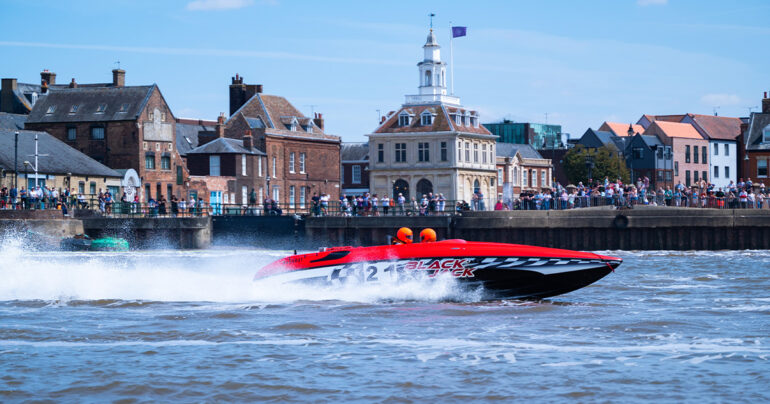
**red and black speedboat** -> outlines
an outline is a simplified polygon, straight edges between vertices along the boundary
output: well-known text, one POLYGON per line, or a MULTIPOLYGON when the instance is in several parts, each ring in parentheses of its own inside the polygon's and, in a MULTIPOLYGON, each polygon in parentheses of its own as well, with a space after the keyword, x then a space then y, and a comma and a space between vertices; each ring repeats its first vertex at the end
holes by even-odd
POLYGON ((284 282, 297 282, 327 285, 342 284, 352 282, 388 282, 418 279, 430 279, 443 276, 452 278, 470 287, 482 286, 485 299, 538 299, 559 295, 590 285, 608 274, 622 263, 620 258, 591 253, 532 246, 459 240, 446 240, 438 242, 363 247, 338 247, 325 249, 316 253, 294 255, 276 261, 259 270, 255 276, 255 280, 270 278, 284 282))

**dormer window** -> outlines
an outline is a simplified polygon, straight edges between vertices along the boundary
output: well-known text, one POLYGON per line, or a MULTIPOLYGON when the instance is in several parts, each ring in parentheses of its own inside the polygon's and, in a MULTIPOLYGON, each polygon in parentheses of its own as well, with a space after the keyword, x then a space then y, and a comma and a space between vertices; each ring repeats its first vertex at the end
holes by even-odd
POLYGON ((127 112, 129 108, 129 103, 122 103, 120 107, 119 112, 127 112))
POLYGON ((72 114, 76 113, 78 111, 79 105, 80 104, 75 104, 71 106, 69 113, 72 114))
POLYGON ((56 105, 52 105, 48 107, 46 111, 46 114, 53 114, 56 110, 56 105))
POLYGON ((408 126, 409 126, 410 122, 410 115, 405 112, 404 112, 399 115, 399 126, 403 127, 408 126))
POLYGON ((433 116, 431 112, 426 110, 421 115, 421 125, 424 126, 431 126, 433 123, 433 116))
POLYGON ((474 115, 470 117, 470 122, 472 126, 478 128, 478 117, 474 115))
POLYGON ((459 113, 454 114, 455 124, 460 125, 462 125, 461 116, 459 113))
POLYGON ((763 129, 763 134, 762 143, 770 143, 770 124, 763 129))
POLYGON ((104 113, 106 109, 107 105, 108 104, 103 103, 101 104, 99 104, 96 111, 98 113, 104 113))
POLYGON ((470 117, 469 113, 466 112, 463 118, 463 125, 466 126, 470 126, 470 117))
POLYGON ((307 133, 311 133, 313 132, 312 125, 313 124, 309 124, 305 126, 305 130, 307 133))

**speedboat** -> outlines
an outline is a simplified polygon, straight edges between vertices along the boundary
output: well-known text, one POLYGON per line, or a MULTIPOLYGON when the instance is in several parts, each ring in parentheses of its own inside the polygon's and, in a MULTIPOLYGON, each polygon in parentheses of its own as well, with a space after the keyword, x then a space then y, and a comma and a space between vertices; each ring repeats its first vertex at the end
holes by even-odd
POLYGON ((475 288, 482 287, 483 299, 540 299, 567 293, 589 285, 609 274, 622 263, 622 259, 585 252, 521 245, 485 242, 474 242, 455 239, 428 243, 401 244, 366 247, 341 247, 327 248, 315 253, 299 254, 280 259, 262 268, 256 273, 254 280, 270 279, 285 282, 295 282, 324 285, 339 285, 353 282, 364 283, 388 283, 444 277, 453 278, 464 286, 475 288))

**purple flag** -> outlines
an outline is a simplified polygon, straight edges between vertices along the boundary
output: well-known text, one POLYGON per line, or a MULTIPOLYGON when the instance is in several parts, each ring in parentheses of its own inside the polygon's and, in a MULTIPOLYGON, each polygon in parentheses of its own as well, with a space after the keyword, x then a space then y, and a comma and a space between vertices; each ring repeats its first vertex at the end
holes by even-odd
POLYGON ((467 27, 461 26, 453 26, 452 29, 452 36, 453 38, 466 36, 467 27))

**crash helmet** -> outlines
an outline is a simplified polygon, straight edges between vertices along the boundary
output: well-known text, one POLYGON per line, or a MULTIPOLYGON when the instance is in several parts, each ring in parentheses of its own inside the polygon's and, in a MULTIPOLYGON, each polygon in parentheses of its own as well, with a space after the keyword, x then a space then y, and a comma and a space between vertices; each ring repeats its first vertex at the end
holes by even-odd
POLYGON ((401 227, 398 231, 396 236, 397 240, 405 244, 409 244, 413 242, 413 233, 411 229, 406 227, 401 227))
POLYGON ((426 228, 421 231, 420 236, 420 242, 422 243, 431 242, 435 242, 437 237, 436 234, 435 230, 434 230, 430 228, 426 228))

